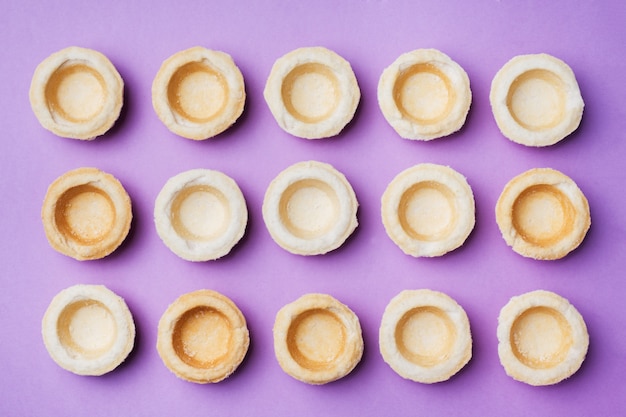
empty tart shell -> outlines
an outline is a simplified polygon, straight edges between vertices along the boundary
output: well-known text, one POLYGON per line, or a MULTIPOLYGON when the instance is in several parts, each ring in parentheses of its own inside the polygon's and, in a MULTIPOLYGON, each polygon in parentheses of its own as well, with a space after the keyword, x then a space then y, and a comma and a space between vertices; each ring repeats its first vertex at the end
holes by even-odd
POLYGON ((516 176, 505 186, 496 204, 496 220, 505 241, 516 252, 526 257, 544 260, 553 260, 562 258, 580 245, 591 224, 590 211, 587 199, 572 179, 559 171, 549 168, 535 168, 516 176))
POLYGON ((229 128, 243 112, 246 96, 243 76, 231 57, 227 53, 196 46, 176 53, 163 62, 153 81, 152 88, 152 105, 158 117, 170 131, 182 137, 195 140, 204 140, 215 136, 229 128))
POLYGON ((382 222, 389 237, 404 253, 416 257, 431 257, 440 256, 463 245, 475 225, 475 204, 472 190, 464 176, 449 167, 435 164, 418 164, 401 172, 389 184, 381 198, 381 208, 382 222))
POLYGON ((379 80, 377 94, 380 108, 386 120, 402 138, 416 140, 431 140, 449 135, 461 129, 465 122, 472 100, 469 78, 462 67, 441 51, 434 49, 418 49, 401 55, 388 67, 383 72, 379 80))
POLYGON ((360 361, 363 353, 363 342, 360 324, 357 316, 346 306, 330 295, 312 293, 305 295, 281 308, 276 316, 273 332, 275 354, 279 364, 284 372, 296 379, 309 384, 320 385, 340 379, 350 373, 360 361))
POLYGON ((358 224, 356 216, 358 205, 355 193, 345 176, 329 164, 315 161, 298 162, 283 171, 270 183, 265 194, 262 211, 265 224, 271 236, 278 245, 292 253, 302 255, 314 255, 323 254, 340 247, 356 228, 358 224))
POLYGON ((250 341, 245 318, 235 303, 223 294, 210 290, 198 290, 180 296, 165 311, 158 324, 157 350, 166 367, 178 377, 187 381, 201 384, 218 382, 230 376, 242 362, 247 352, 250 341))
POLYGON ((72 46, 51 54, 38 65, 32 77, 29 94, 32 110, 43 127, 61 137, 89 140, 101 135, 110 129, 118 118, 123 104, 123 80, 112 63, 100 52, 90 49, 72 46))
POLYGON ((518 55, 505 64, 497 73, 492 81, 490 95, 490 102, 496 122, 503 135, 512 141, 523 145, 537 147, 547 146, 557 143, 578 128, 583 114, 584 103, 573 71, 564 61, 547 54, 518 55))
POLYGON ((356 78, 348 61, 332 51, 323 47, 306 47, 294 50, 277 59, 272 68, 264 89, 264 97, 272 114, 281 128, 294 136, 309 139, 327 138, 339 134, 348 123, 352 120, 360 99, 360 91, 356 78))
POLYGON ((539 386, 555 384, 573 375, 581 366, 588 350, 589 338, 586 325, 581 315, 569 301, 559 295, 549 291, 537 290, 513 297, 502 309, 498 318, 497 336, 500 361, 507 374, 514 379, 535 386, 539 386))
POLYGON ((42 322, 42 335, 45 346, 53 360, 62 368, 79 375, 97 376, 110 372, 121 364, 127 357, 134 345, 135 327, 132 316, 124 300, 109 289, 101 285, 75 285, 60 292, 53 298, 44 315, 42 322))
POLYGON ((132 218, 131 200, 121 183, 113 176, 96 168, 86 167, 69 171, 58 178, 49 186, 44 200, 41 214, 45 233, 50 245, 58 252, 78 260, 91 260, 103 258, 117 249, 128 235, 132 218))
POLYGON ((158 194, 154 209, 154 219, 157 233, 168 248, 181 258, 191 261, 203 261, 214 260, 227 255, 245 233, 248 217, 248 213, 244 196, 234 180, 221 172, 207 169, 193 169, 179 174, 169 179, 158 194))
POLYGON ((404 290, 393 298, 386 307, 382 317, 379 333, 379 345, 381 354, 385 362, 397 373, 404 378, 417 382, 430 384, 448 380, 468 363, 472 355, 472 341, 469 320, 464 310, 455 300, 443 293, 426 289, 404 290))

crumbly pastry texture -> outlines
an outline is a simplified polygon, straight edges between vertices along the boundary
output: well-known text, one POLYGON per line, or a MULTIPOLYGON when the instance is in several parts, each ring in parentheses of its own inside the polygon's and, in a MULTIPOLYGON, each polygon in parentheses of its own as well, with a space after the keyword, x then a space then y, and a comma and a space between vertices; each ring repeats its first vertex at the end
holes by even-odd
POLYGON ((324 254, 341 246, 356 228, 358 224, 357 217, 358 201, 350 184, 344 175, 329 164, 316 161, 303 161, 295 164, 285 169, 271 182, 266 191, 262 207, 263 219, 273 240, 284 249, 292 253, 302 255, 315 255, 324 254))
POLYGON ((152 103, 157 116, 170 131, 182 137, 194 140, 204 140, 220 134, 234 124, 244 110, 246 96, 243 76, 230 55, 224 52, 209 49, 197 46, 175 53, 163 62, 153 81, 152 88, 152 103))
POLYGON ((288 53, 276 60, 267 79, 264 91, 264 97, 272 114, 281 128, 294 136, 309 139, 321 139, 338 135, 352 119, 359 103, 361 95, 357 80, 348 61, 333 51, 320 46, 299 48, 288 53))
POLYGON ((157 196, 154 209, 154 221, 158 235, 169 249, 183 259, 190 261, 205 261, 218 259, 228 254, 244 235, 248 218, 248 213, 244 196, 234 180, 222 172, 206 169, 193 169, 177 174, 168 180, 157 196))
POLYGON ((566 175, 551 168, 534 168, 515 177, 506 184, 496 204, 496 220, 505 241, 514 251, 523 256, 540 260, 553 260, 562 258, 578 247, 584 239, 591 224, 590 208, 586 198, 574 181, 566 175))
POLYGON ((377 92, 379 106, 386 120, 401 137, 406 139, 426 141, 447 136, 461 129, 465 122, 472 100, 469 78, 462 67, 441 51, 434 49, 418 49, 403 54, 384 70, 379 80, 377 92))
POLYGON ((490 95, 490 102, 495 120, 503 135, 512 141, 526 146, 539 147, 552 145, 562 140, 578 128, 582 118, 584 103, 574 72, 565 62, 553 56, 543 53, 516 56, 509 61, 497 72, 492 81, 490 95))
POLYGON ((318 385, 325 384, 342 378, 351 372, 361 360, 364 346, 359 319, 353 311, 333 297, 327 294, 311 293, 302 296, 296 300, 282 307, 277 313, 273 330, 274 347, 277 360, 284 372, 296 379, 309 384, 318 385))
POLYGON ((389 237, 405 254, 417 257, 433 257, 443 255, 463 245, 475 225, 475 204, 472 190, 464 176, 448 166, 425 163, 413 166, 401 172, 390 182, 381 198, 381 216, 384 227, 389 237))
POLYGON ((29 96, 31 107, 40 124, 46 129, 61 137, 85 140, 91 140, 107 132, 114 124, 118 118, 123 104, 123 92, 124 84, 120 75, 108 58, 101 53, 92 49, 72 46, 53 53, 41 62, 35 70, 30 85, 29 96))
POLYGON ((466 365, 472 357, 472 340, 469 321, 464 309, 454 300, 444 293, 426 289, 404 290, 390 301, 383 314, 379 331, 379 348, 384 361, 398 374, 404 378, 426 384, 436 383, 448 380, 466 365))
POLYGON ((589 343, 589 337, 584 319, 578 311, 568 300, 553 292, 542 290, 537 290, 513 297, 501 310, 498 319, 497 333, 499 359, 507 374, 514 379, 535 386, 553 385, 569 377, 579 370, 587 354, 589 343))
POLYGON ((167 309, 162 316, 158 325, 157 350, 165 366, 178 377, 187 381, 202 384, 219 382, 230 376, 239 366, 247 353, 250 341, 249 333, 244 315, 231 299, 216 291, 204 289, 181 295, 167 309))
POLYGON ((78 260, 91 260, 103 258, 117 249, 126 238, 131 226, 132 215, 131 200, 121 183, 112 175, 92 167, 84 167, 67 172, 55 180, 48 188, 42 207, 41 216, 46 236, 51 247, 63 254, 78 260))
POLYGON ((123 299, 103 285, 85 285, 81 284, 70 287, 58 293, 52 300, 43 317, 42 324, 42 335, 45 346, 51 357, 60 367, 78 375, 99 376, 114 370, 125 360, 134 347, 135 327, 131 313, 123 299))

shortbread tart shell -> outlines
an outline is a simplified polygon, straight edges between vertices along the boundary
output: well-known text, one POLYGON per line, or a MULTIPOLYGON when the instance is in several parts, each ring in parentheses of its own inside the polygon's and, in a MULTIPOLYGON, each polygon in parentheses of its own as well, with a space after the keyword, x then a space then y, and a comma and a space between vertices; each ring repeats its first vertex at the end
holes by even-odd
POLYGON ((353 118, 361 96, 357 80, 348 61, 329 49, 322 47, 306 47, 293 50, 276 60, 267 79, 264 91, 264 98, 274 118, 282 129, 295 136, 308 139, 321 139, 338 135, 353 118))
POLYGON ((123 92, 124 84, 120 75, 108 58, 98 51, 86 48, 72 46, 53 53, 38 65, 33 75, 29 92, 30 104, 35 115, 44 128, 62 137, 85 140, 91 140, 107 132, 114 124, 118 118, 123 104, 123 92))
POLYGON ((117 249, 129 234, 132 217, 131 200, 121 183, 112 175, 92 167, 84 167, 67 172, 55 180, 49 187, 44 199, 41 215, 45 233, 51 247, 63 254, 78 260, 91 260, 103 258, 117 249))
POLYGON ((569 377, 579 370, 587 354, 589 343, 589 335, 583 318, 576 308, 566 299, 555 293, 543 290, 537 290, 514 297, 502 308, 498 318, 497 334, 499 359, 507 374, 514 379, 535 386, 553 385, 569 377))
POLYGON ((226 53, 197 46, 175 53, 163 62, 153 81, 152 88, 152 103, 157 116, 170 131, 182 137, 194 140, 204 140, 218 135, 234 124, 244 110, 246 96, 243 76, 230 55, 226 53))
POLYGON ((440 292, 426 289, 404 290, 390 301, 383 314, 379 331, 379 348, 384 361, 398 374, 404 378, 417 382, 428 384, 446 381, 463 368, 472 357, 472 340, 469 321, 464 309, 448 295, 440 292))
POLYGON ((284 372, 296 379, 309 384, 318 385, 325 384, 342 378, 350 373, 361 360, 364 346, 359 319, 353 311, 333 297, 327 294, 309 293, 282 307, 277 313, 273 329, 275 357, 284 372))
POLYGON ((165 366, 178 377, 187 381, 202 384, 219 382, 230 376, 239 366, 247 353, 250 342, 249 333, 244 315, 231 299, 216 291, 204 289, 185 294, 176 299, 165 311, 158 323, 157 350, 165 366))
POLYGON ((81 284, 70 287, 60 292, 53 298, 44 315, 42 322, 42 335, 45 346, 53 360, 61 367, 73 373, 80 375, 99 376, 114 370, 125 360, 134 347, 135 327, 131 313, 123 299, 103 285, 85 285, 81 284))

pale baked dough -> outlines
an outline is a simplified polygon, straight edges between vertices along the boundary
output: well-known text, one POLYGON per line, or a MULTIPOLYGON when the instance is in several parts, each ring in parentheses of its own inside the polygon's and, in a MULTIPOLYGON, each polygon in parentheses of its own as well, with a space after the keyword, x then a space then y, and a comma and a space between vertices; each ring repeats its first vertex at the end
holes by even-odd
POLYGON ((330 295, 325 294, 309 293, 282 307, 277 313, 273 329, 274 347, 277 360, 284 372, 296 379, 309 384, 319 385, 331 382, 344 377, 352 371, 361 359, 364 347, 359 319, 353 311, 330 295))
POLYGON ((591 225, 590 211, 587 199, 572 179, 559 171, 549 168, 536 168, 527 171, 510 180, 503 190, 496 204, 496 220, 505 241, 516 252, 526 257, 544 260, 553 260, 562 258, 580 245, 591 225))
POLYGON ((185 294, 176 299, 165 311, 158 324, 157 350, 166 367, 178 377, 187 381, 201 384, 218 382, 230 376, 242 362, 247 352, 250 341, 245 318, 234 302, 224 295, 215 291, 203 289, 185 294))
POLYGON ((271 236, 278 245, 292 253, 302 255, 314 255, 323 254, 340 247, 358 226, 357 215, 358 202, 351 186, 344 175, 328 164, 315 161, 298 162, 284 170, 271 182, 266 191, 262 209, 264 221, 271 236))
POLYGON ((152 102, 154 110, 159 118, 171 132, 186 138, 196 140, 204 140, 215 136, 229 128, 243 112, 246 96, 243 76, 231 57, 226 53, 197 46, 175 53, 163 62, 153 81, 152 88, 152 102))
POLYGON ((86 167, 67 172, 58 178, 49 186, 43 203, 41 215, 46 236, 51 246, 59 252, 78 260, 90 260, 103 258, 116 250, 126 237, 130 229, 132 217, 131 200, 121 183, 113 176, 96 168, 86 167))
POLYGON ((581 315, 569 301, 559 295, 549 291, 537 290, 514 297, 502 308, 498 318, 497 336, 500 361, 506 373, 514 379, 535 386, 539 386, 555 384, 573 375, 581 366, 588 350, 589 338, 586 325, 581 315))
POLYGON ((352 120, 360 99, 360 91, 356 78, 348 61, 332 51, 323 47, 307 47, 294 50, 276 60, 268 77, 264 91, 264 97, 272 114, 281 128, 295 136, 308 139, 318 139, 338 135, 348 123, 352 120))
POLYGON ((381 198, 381 214, 383 224, 388 235, 404 253, 416 257, 431 257, 440 256, 463 245, 475 225, 475 205, 472 189, 461 174, 449 167, 435 164, 425 163, 409 168, 397 175, 390 183, 381 198))
POLYGON ((98 376, 112 371, 125 360, 133 348, 135 336, 135 326, 131 313, 123 299, 103 285, 76 285, 60 291, 52 300, 43 317, 42 324, 42 335, 45 346, 53 360, 62 368, 79 375, 98 376))
POLYGON ((105 55, 95 50, 73 46, 53 53, 38 65, 33 75, 30 87, 29 98, 33 112, 43 127, 61 137, 89 140, 101 135, 110 129, 118 118, 123 104, 123 80, 114 66, 105 55))
POLYGON ((490 102, 496 122, 503 135, 512 141, 523 145, 537 147, 547 146, 557 143, 578 128, 583 114, 584 103, 574 73, 566 63, 548 54, 517 55, 499 70, 492 81, 490 95, 490 102))
POLYGON ((158 194, 154 209, 154 219, 157 232, 165 245, 181 258, 191 261, 203 261, 214 260, 227 255, 245 233, 248 217, 248 213, 244 196, 234 180, 221 172, 207 169, 193 169, 179 174, 169 179, 158 194))
POLYGON ((472 340, 469 321, 464 309, 454 300, 446 294, 426 289, 402 291, 389 302, 383 314, 379 331, 379 345, 381 354, 385 362, 397 373, 404 378, 423 383, 435 383, 447 380, 454 375, 468 363, 472 355, 472 340))
POLYGON ((379 81, 377 93, 379 106, 386 120, 402 138, 416 140, 431 140, 449 135, 461 129, 465 122, 472 100, 469 78, 462 67, 441 51, 434 49, 418 49, 403 54, 384 70, 379 81))

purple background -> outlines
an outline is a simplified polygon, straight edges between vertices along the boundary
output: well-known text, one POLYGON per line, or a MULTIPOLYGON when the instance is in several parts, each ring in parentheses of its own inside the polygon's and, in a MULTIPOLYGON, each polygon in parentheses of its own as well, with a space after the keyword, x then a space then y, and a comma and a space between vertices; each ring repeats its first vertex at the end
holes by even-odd
POLYGON ((225 1, 60 1, 45 7, 33 0, 4 0, 0 20, 1 233, 0 290, 0 415, 129 415, 142 416, 347 415, 552 415, 616 415, 626 413, 626 311, 624 307, 626 258, 624 195, 626 143, 626 3, 619 1, 395 1, 373 0, 297 2, 225 1), (295 162, 312 159, 331 163, 348 177, 360 201, 359 228, 343 247, 328 255, 308 258, 289 254, 273 242, 263 224, 260 208, 266 187, 278 172, 295 162), (403 254, 386 235, 380 220, 380 197, 389 181, 401 170, 421 162, 447 164, 464 174, 475 192, 478 223, 465 246, 439 259, 415 259, 403 254), (448 382, 428 386, 403 380, 383 362, 378 350, 378 326, 386 303, 402 289, 429 288, 446 292, 467 310, 474 338, 473 358, 465 368, 448 382), (585 318, 591 338, 590 350, 581 370, 569 380, 551 387, 529 387, 506 376, 498 360, 496 330, 498 312, 511 296, 537 289, 552 290, 571 300, 585 318), (487 101, 491 79, 505 62, 517 54, 548 52, 566 61, 575 71, 586 105, 581 127, 566 140, 550 148, 530 149, 510 142, 499 133, 487 101), (34 67, 51 53, 71 45, 89 47, 107 54, 125 80, 125 101, 121 118, 108 134, 90 143, 57 137, 41 128, 29 107, 28 90, 34 67), (189 263, 178 258, 161 243, 153 226, 153 201, 166 179, 184 170, 202 167, 220 170, 237 180, 247 200, 250 216, 246 236, 229 256, 213 263, 189 263), (294 48, 317 45, 331 48, 352 63, 363 97, 353 122, 335 139, 308 141, 290 136, 278 127, 262 98, 262 90, 274 60, 294 48), (162 125, 151 107, 151 82, 162 61, 175 52, 197 45, 230 53, 244 75, 248 97, 244 113, 235 126, 211 141, 195 142, 175 136, 162 125), (553 167, 574 178, 590 202, 593 224, 582 246, 561 261, 544 262, 521 258, 504 243, 494 220, 494 205, 506 181, 532 167, 553 167), (381 71, 403 52, 432 46, 448 54, 469 73, 474 100, 464 129, 451 137, 427 143, 402 140, 385 121, 377 105, 376 88, 381 71), (162 363, 155 349, 157 321, 170 303, 181 294, 201 288, 212 288, 232 298, 247 317, 252 343, 245 361, 234 375, 220 384, 198 385, 177 379, 162 363), (40 321, 52 297, 62 289, 77 284, 104 284, 126 299, 136 321, 136 347, 122 367, 102 377, 79 377, 60 368, 50 358, 40 337, 40 321), (41 204, 48 185, 63 172, 82 166, 94 166, 118 176, 132 198, 134 215, 131 233, 122 247, 107 259, 82 263, 54 252, 46 241, 40 219, 41 204), (308 386, 283 373, 274 358, 271 329, 277 309, 307 292, 327 292, 350 306, 361 319, 365 344, 363 360, 349 377, 324 386, 308 386))

